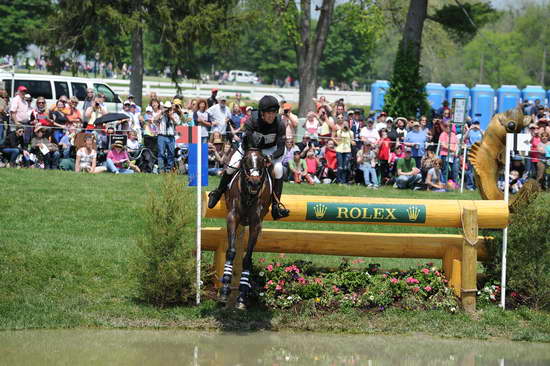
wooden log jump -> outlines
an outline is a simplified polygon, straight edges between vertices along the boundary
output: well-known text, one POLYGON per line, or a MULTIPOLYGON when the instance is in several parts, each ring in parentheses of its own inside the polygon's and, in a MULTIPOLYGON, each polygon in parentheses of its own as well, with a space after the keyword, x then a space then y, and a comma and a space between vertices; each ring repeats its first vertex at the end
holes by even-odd
MULTIPOLYGON (((477 258, 486 259, 485 238, 477 235, 478 228, 502 228, 507 226, 509 213, 508 208, 504 201, 494 201, 478 200, 471 201, 449 200, 418 200, 353 197, 283 195, 282 201, 291 211, 291 216, 280 221, 295 222, 330 222, 344 224, 404 225, 462 228, 464 235, 436 234, 405 234, 276 229, 264 229, 254 251, 262 252, 377 257, 442 259, 443 269, 456 295, 461 297, 466 311, 475 311, 475 301, 477 258)), ((204 250, 216 251, 215 260, 216 273, 221 278, 227 246, 227 234, 225 228, 211 227, 202 229, 202 246, 204 250)), ((225 202, 221 200, 215 208, 204 212, 204 218, 225 218, 226 214, 225 202)), ((237 244, 237 262, 241 258, 247 234, 244 234, 237 244)), ((265 217, 270 220, 270 214, 265 217)))

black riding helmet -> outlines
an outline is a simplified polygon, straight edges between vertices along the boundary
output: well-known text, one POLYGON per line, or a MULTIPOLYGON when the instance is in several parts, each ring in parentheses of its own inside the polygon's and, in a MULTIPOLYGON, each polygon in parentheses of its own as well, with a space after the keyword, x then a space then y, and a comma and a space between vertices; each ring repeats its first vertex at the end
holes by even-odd
POLYGON ((270 95, 266 95, 260 99, 258 108, 260 112, 278 112, 279 110, 279 104, 278 100, 274 97, 270 95))

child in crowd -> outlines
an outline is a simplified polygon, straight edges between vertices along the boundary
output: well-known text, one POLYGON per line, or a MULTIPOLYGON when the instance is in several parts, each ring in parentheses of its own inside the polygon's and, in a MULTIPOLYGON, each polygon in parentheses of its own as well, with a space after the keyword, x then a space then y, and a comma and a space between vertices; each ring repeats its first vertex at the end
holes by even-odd
POLYGON ((315 155, 315 151, 314 149, 310 149, 307 153, 305 161, 306 162, 307 170, 307 176, 306 178, 308 182, 313 181, 313 183, 317 184, 321 183, 317 176, 317 172, 319 167, 319 161, 317 157, 315 155))
POLYGON ((369 143, 365 143, 362 149, 357 152, 357 162, 359 166, 359 169, 363 171, 365 185, 369 188, 377 189, 379 187, 378 182, 377 174, 375 169, 377 162, 377 153, 375 148, 373 144, 369 143))
MULTIPOLYGON (((295 183, 300 184, 303 180, 307 180, 308 176, 307 169, 307 165, 304 159, 300 159, 300 152, 295 150, 294 154, 293 159, 289 161, 289 170, 291 171, 293 180, 291 183, 295 183)), ((314 184, 313 180, 309 181, 309 179, 307 183, 314 184)))
POLYGON ((426 175, 425 182, 427 189, 431 191, 440 192, 446 192, 446 188, 444 183, 442 183, 441 176, 441 168, 442 160, 438 158, 435 158, 432 163, 432 167, 428 171, 426 175))

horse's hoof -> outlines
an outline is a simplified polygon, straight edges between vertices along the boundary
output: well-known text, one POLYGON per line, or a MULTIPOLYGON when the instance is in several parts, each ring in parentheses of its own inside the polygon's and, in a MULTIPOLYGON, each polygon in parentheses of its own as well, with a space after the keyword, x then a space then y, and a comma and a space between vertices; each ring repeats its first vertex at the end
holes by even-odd
POLYGON ((244 302, 238 301, 235 306, 236 309, 239 310, 243 310, 241 311, 247 310, 247 307, 244 302))

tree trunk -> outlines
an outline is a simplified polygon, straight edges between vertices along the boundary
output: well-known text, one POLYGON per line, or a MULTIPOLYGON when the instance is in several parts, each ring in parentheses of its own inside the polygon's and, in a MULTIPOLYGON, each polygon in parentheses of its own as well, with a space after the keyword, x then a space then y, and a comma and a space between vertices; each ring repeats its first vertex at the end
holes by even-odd
POLYGON ((143 28, 140 24, 133 29, 132 35, 132 70, 130 84, 130 94, 134 95, 136 104, 141 106, 142 100, 143 78, 144 69, 143 50, 143 28))
POLYGON ((300 5, 300 17, 299 21, 300 37, 300 44, 297 45, 297 56, 300 87, 299 88, 299 117, 305 117, 308 111, 314 110, 314 105, 313 98, 317 98, 317 89, 319 85, 318 78, 318 67, 327 39, 335 4, 335 0, 323 0, 315 33, 312 38, 310 30, 311 22, 311 0, 301 0, 300 5))
POLYGON ((416 61, 420 62, 423 26, 427 16, 427 10, 428 0, 410 0, 410 3, 405 26, 403 33, 403 45, 405 48, 412 47, 412 54, 416 61))

